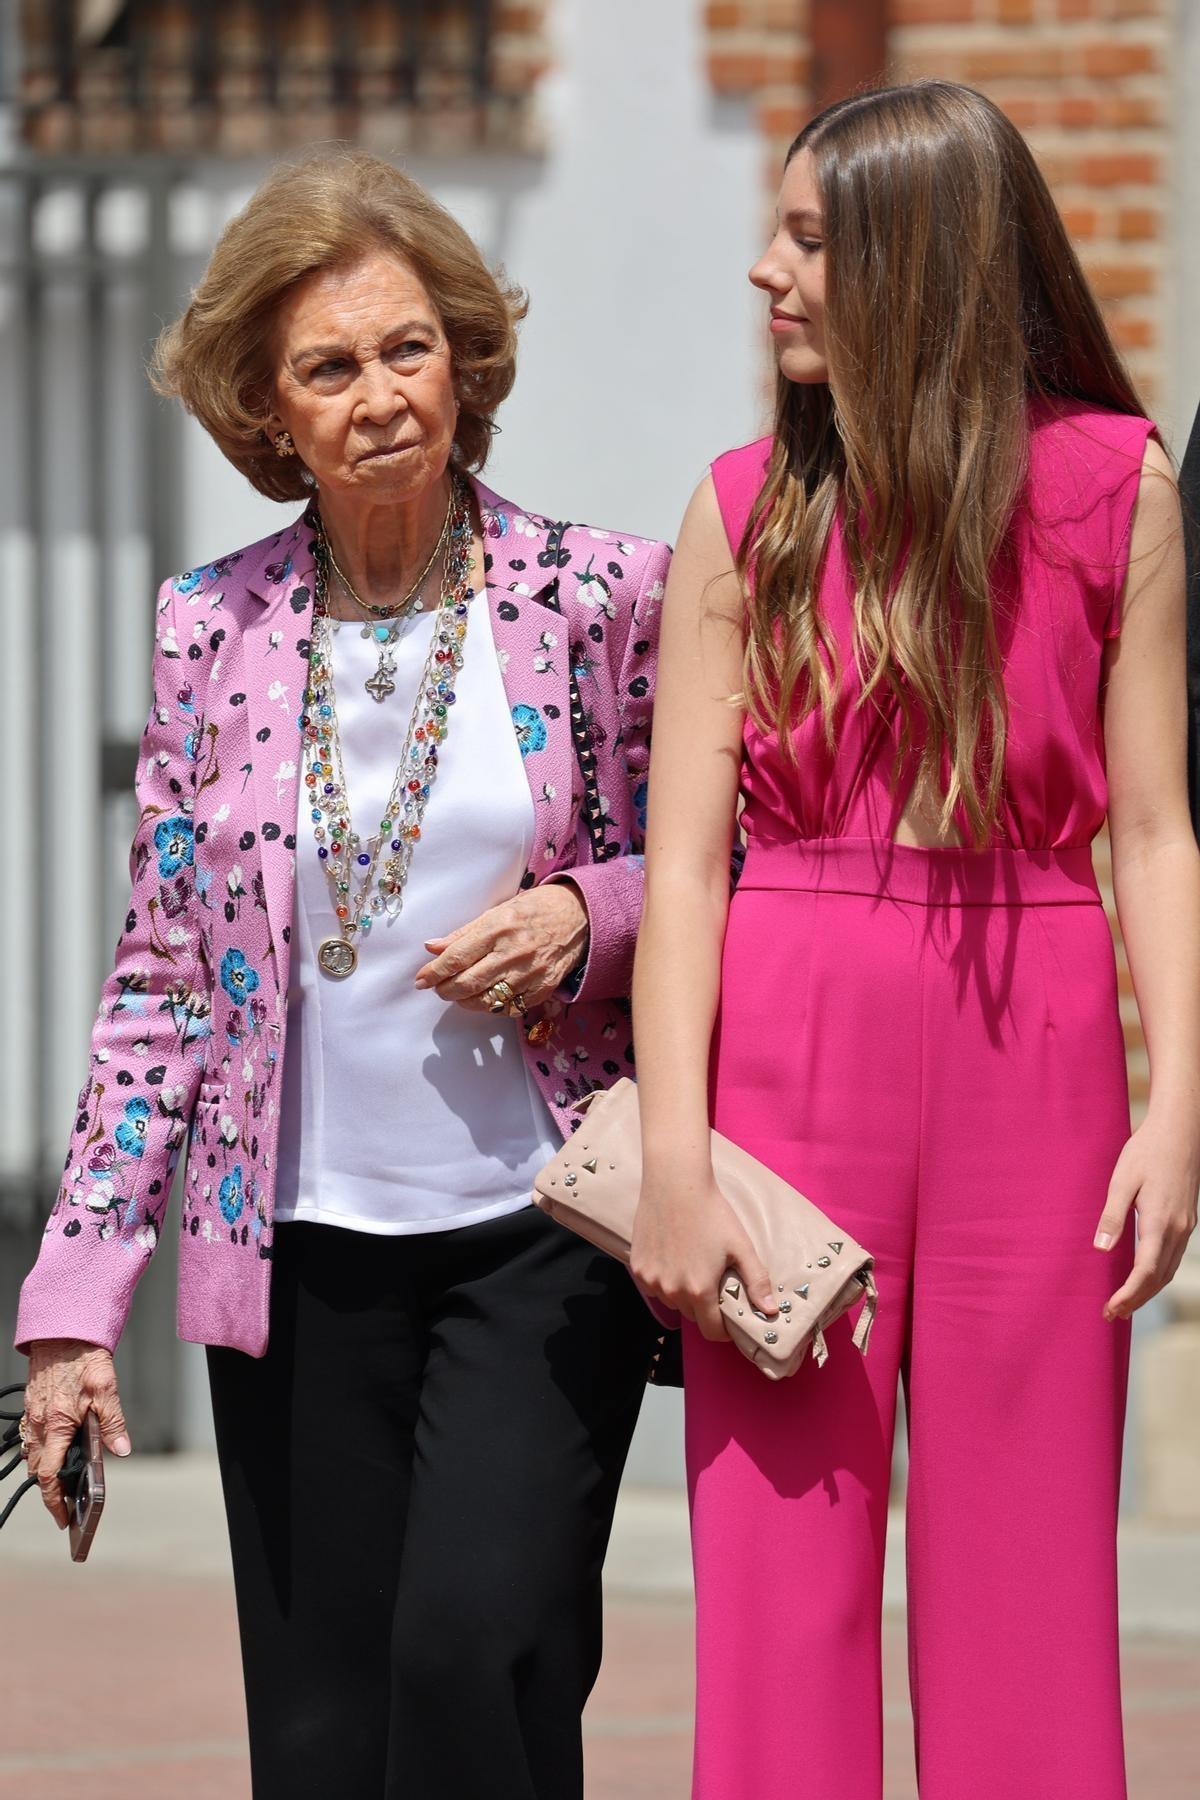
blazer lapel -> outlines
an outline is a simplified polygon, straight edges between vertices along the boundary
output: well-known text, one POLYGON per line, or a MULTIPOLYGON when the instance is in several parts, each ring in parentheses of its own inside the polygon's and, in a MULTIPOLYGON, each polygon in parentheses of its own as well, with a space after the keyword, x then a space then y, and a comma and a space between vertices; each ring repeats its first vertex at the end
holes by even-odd
POLYGON ((536 878, 565 861, 574 861, 573 819, 582 796, 569 726, 569 676, 571 647, 567 620, 560 607, 558 588, 558 534, 547 520, 529 516, 476 481, 482 522, 489 612, 505 690, 535 808, 536 829, 527 872, 536 878))
POLYGON ((302 519, 280 535, 273 557, 246 584, 254 606, 245 630, 245 678, 255 810, 265 902, 277 975, 281 988, 286 984, 294 890, 299 790, 303 775, 299 718, 308 669, 308 653, 312 619, 314 573, 311 532, 302 519))

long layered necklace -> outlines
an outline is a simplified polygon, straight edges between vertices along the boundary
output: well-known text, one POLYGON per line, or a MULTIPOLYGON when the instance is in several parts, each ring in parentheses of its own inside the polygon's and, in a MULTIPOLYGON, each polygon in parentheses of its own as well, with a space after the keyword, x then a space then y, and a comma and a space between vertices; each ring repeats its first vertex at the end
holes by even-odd
POLYGON ((438 767, 439 750, 449 734, 449 711, 455 702, 454 677, 462 665, 470 599, 471 527, 468 487, 460 477, 454 475, 445 544, 442 590, 431 640, 387 805, 376 830, 364 836, 353 828, 343 762, 332 667, 332 624, 328 609, 329 550, 319 513, 311 515, 316 533, 316 571, 313 624, 301 727, 304 747, 305 783, 318 855, 330 888, 340 935, 322 940, 317 953, 318 966, 329 977, 342 980, 355 972, 359 944, 379 915, 397 916, 402 909, 409 868, 438 767))

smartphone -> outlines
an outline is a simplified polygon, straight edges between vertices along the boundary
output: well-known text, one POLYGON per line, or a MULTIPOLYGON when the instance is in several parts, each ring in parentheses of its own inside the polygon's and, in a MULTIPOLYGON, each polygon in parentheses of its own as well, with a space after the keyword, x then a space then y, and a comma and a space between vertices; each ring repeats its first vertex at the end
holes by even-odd
POLYGON ((82 1459, 74 1473, 60 1475, 60 1481, 67 1507, 70 1555, 74 1562, 86 1561, 106 1499, 101 1428, 96 1412, 89 1410, 77 1430, 71 1448, 82 1452, 82 1459))

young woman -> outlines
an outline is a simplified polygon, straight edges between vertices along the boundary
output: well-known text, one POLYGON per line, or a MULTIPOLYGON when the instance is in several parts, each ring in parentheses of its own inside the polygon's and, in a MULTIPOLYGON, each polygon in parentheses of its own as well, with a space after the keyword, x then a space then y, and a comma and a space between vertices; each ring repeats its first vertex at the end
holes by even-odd
POLYGON ((1200 867, 1185 789, 1184 600, 1178 500, 1169 462, 1113 348, 1030 151, 995 106, 968 89, 932 81, 859 95, 817 116, 790 149, 775 238, 750 277, 769 299, 779 387, 772 437, 718 458, 685 516, 665 604, 649 806, 647 902, 633 986, 646 1160, 633 1263, 644 1288, 686 1314, 687 1441, 699 1613, 696 1797, 734 1800, 766 1791, 880 1800, 880 1582, 898 1375, 908 1398, 910 1664, 922 1800, 1116 1800, 1125 1794, 1117 1656, 1115 1525, 1131 1314, 1172 1278, 1193 1225, 1200 1168, 1200 867), (846 1320, 832 1330, 829 1363, 772 1386, 722 1339, 717 1283, 735 1265, 760 1308, 775 1312, 775 1284, 715 1187, 707 1149, 710 1122, 800 1187, 877 1256, 881 1313, 869 1360, 853 1353, 846 1320), (1152 1064, 1151 1105, 1132 1137, 1112 944, 1089 848, 1108 815, 1117 901, 1152 1064), (740 793, 748 858, 732 903, 725 882, 740 793))

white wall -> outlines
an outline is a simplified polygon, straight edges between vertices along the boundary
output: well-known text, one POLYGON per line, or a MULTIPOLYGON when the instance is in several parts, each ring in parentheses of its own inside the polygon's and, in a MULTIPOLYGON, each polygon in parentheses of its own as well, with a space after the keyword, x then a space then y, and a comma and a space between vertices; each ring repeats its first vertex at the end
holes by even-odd
MULTIPOLYGON (((763 211, 761 144, 741 109, 717 108, 707 91, 696 0, 605 0, 558 0, 553 12, 557 69, 545 90, 546 153, 541 159, 480 158, 437 164, 411 160, 406 164, 530 294, 516 389, 500 416, 503 430, 486 476, 494 487, 534 510, 645 535, 673 538, 689 494, 713 455, 756 434, 762 395, 763 307, 754 303, 745 272, 758 253, 763 211)), ((273 529, 290 511, 257 497, 189 420, 184 427, 184 507, 180 545, 182 564, 203 562, 273 529)), ((176 226, 199 266, 221 222, 245 199, 262 172, 211 166, 200 191, 182 199, 176 226)), ((633 1480, 677 1480, 680 1466, 680 1411, 677 1394, 651 1391, 630 1463, 633 1480)), ((207 1429, 202 1363, 198 1355, 186 1364, 188 1440, 202 1440, 207 1429)))

